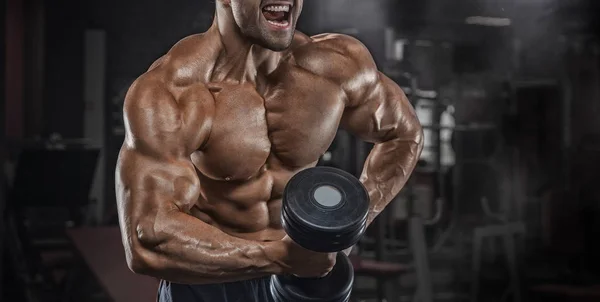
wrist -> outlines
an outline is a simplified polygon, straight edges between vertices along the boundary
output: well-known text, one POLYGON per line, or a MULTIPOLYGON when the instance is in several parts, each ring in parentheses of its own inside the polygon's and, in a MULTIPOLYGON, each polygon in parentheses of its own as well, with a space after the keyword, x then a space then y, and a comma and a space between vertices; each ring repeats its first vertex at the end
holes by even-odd
POLYGON ((267 260, 269 263, 267 270, 269 274, 279 275, 285 273, 287 267, 283 264, 287 254, 287 247, 283 241, 274 241, 272 242, 268 242, 264 244, 264 250, 267 260))

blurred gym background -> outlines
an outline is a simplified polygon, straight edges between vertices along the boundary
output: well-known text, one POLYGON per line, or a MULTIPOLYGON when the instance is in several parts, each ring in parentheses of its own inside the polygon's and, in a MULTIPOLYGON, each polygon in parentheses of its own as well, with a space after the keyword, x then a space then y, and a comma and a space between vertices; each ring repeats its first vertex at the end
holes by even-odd
MULTIPOLYGON (((403 87, 425 127, 426 143, 422 158, 408 185, 373 225, 352 255, 357 276, 355 301, 600 301, 600 185, 600 86, 599 1, 591 0, 394 0, 306 0, 299 28, 306 33, 338 32, 356 36, 369 47, 381 70, 403 87)), ((215 1, 197 0, 151 1, 8 0, 2 3, 0 97, 2 101, 0 159, 3 166, 0 200, 0 302, 82 301, 153 301, 157 282, 128 272, 117 226, 114 189, 114 164, 123 139, 122 101, 130 83, 181 38, 206 30, 212 21, 215 1)), ((320 164, 338 167, 358 175, 370 147, 341 131, 320 164)))

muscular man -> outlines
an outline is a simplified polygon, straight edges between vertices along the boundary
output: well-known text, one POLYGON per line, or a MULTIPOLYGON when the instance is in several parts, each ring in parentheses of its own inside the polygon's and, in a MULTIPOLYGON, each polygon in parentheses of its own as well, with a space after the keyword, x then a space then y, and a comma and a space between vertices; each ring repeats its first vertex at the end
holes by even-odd
POLYGON ((412 171, 422 149, 422 131, 412 108, 400 88, 379 71, 365 46, 352 37, 338 34, 326 34, 310 37, 294 30, 302 8, 303 0, 217 0, 214 23, 207 32, 185 38, 159 59, 129 88, 124 107, 126 136, 119 158, 116 176, 120 224, 129 267, 135 272, 162 279, 158 301, 252 301, 259 302, 270 301, 267 284, 269 275, 286 273, 309 277, 324 275, 333 267, 336 255, 311 252, 299 247, 286 236, 280 222, 281 197, 285 185, 296 172, 314 166, 333 140, 339 126, 363 139, 375 143, 360 179, 369 192, 371 202, 369 224, 401 189, 412 171))

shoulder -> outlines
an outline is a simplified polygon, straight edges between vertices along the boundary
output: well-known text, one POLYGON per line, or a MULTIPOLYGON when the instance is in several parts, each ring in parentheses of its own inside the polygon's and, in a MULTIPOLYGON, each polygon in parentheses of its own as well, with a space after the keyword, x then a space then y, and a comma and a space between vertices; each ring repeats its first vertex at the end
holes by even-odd
POLYGON ((153 70, 141 75, 131 86, 128 91, 124 102, 123 111, 127 135, 136 140, 145 140, 163 132, 176 132, 178 118, 181 112, 177 105, 177 103, 164 78, 161 74, 153 70))
POLYGON ((308 36, 297 31, 292 46, 293 52, 296 54, 300 54, 309 51, 321 51, 332 52, 345 55, 361 55, 368 54, 369 52, 365 45, 361 41, 354 37, 349 35, 336 33, 325 33, 312 36, 308 36))
POLYGON ((300 67, 319 76, 323 77, 341 86, 348 96, 353 99, 371 89, 380 81, 380 74, 371 54, 367 47, 360 41, 352 36, 341 34, 322 34, 310 37, 310 41, 296 48, 293 52, 295 63, 300 67))
POLYGON ((126 96, 123 108, 123 115, 126 127, 126 143, 131 147, 157 155, 166 152, 173 154, 183 154, 200 148, 204 142, 210 130, 210 123, 213 110, 212 95, 203 84, 194 85, 193 90, 197 97, 189 100, 185 98, 177 98, 172 83, 164 79, 164 74, 153 71, 149 71, 138 78, 131 86, 126 96))
POLYGON ((342 55, 352 57, 350 58, 360 59, 365 56, 370 57, 370 53, 366 46, 362 42, 356 38, 349 35, 333 33, 326 33, 317 35, 311 37, 312 45, 323 50, 327 50, 336 52, 342 55))
MULTIPOLYGON (((200 74, 210 69, 212 56, 210 39, 203 34, 196 34, 184 38, 176 43, 167 53, 153 63, 149 69, 135 80, 129 89, 125 99, 124 108, 126 117, 144 112, 169 112, 168 116, 176 116, 184 107, 182 95, 188 94, 192 91, 210 96, 210 94, 200 74)), ((201 102, 206 97, 197 99, 201 102)))
POLYGON ((350 74, 367 70, 376 70, 376 66, 368 48, 359 40, 349 35, 328 33, 310 37, 308 41, 299 46, 294 49, 293 53, 297 64, 311 71, 321 74, 332 68, 338 67, 346 69, 350 68, 350 74))
POLYGON ((294 49, 293 54, 296 64, 300 67, 320 76, 324 77, 336 83, 345 86, 352 85, 357 79, 365 83, 376 80, 378 73, 377 67, 370 52, 364 44, 357 39, 351 36, 342 34, 321 34, 310 37, 310 41, 294 49))
POLYGON ((130 87, 126 95, 123 109, 126 117, 130 118, 143 113, 142 111, 149 111, 151 112, 165 110, 169 108, 174 109, 173 107, 176 107, 176 102, 169 88, 169 84, 161 73, 155 70, 151 70, 143 74, 134 81, 130 87))
POLYGON ((195 83, 199 80, 207 80, 202 75, 208 74, 207 71, 211 70, 219 53, 218 41, 215 41, 214 37, 205 33, 201 33, 188 36, 180 40, 171 47, 167 53, 154 62, 148 70, 150 72, 160 73, 166 82, 170 82, 177 86, 184 86, 195 83))
POLYGON ((185 38, 176 43, 168 52, 154 63, 146 72, 136 79, 129 89, 124 102, 123 111, 126 128, 126 144, 133 148, 141 149, 154 154, 158 154, 166 152, 182 154, 200 148, 209 134, 214 105, 212 94, 207 87, 201 75, 212 66, 211 62, 214 43, 203 34, 196 34, 185 38))

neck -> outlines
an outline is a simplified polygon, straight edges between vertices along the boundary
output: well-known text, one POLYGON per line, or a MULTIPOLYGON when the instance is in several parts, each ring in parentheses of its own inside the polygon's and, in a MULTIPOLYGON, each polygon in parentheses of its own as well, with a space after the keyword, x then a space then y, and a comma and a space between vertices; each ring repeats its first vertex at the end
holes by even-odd
POLYGON ((230 6, 224 4, 220 1, 216 1, 216 12, 212 27, 214 29, 219 33, 221 41, 227 54, 243 53, 247 53, 252 46, 252 43, 242 35, 238 26, 237 26, 230 6))
POLYGON ((216 13, 210 31, 218 34, 222 47, 222 54, 218 60, 217 66, 222 67, 226 74, 224 76, 228 77, 232 76, 236 78, 240 78, 252 81, 261 66, 265 68, 265 72, 268 72, 276 66, 281 54, 275 52, 252 43, 241 32, 234 19, 230 6, 222 4, 221 1, 217 1, 216 13))

